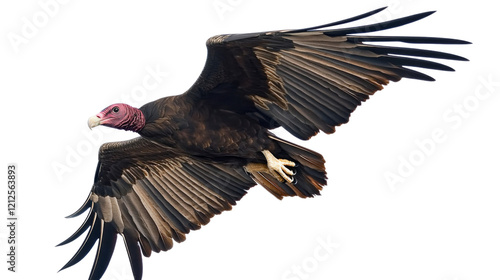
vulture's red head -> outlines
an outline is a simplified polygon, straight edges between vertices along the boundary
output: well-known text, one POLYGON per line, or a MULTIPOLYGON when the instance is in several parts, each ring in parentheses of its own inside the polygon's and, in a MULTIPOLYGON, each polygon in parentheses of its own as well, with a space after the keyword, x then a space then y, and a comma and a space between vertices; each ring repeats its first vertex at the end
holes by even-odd
POLYGON ((99 125, 102 125, 119 129, 128 130, 136 132, 140 131, 144 127, 145 123, 145 119, 142 111, 126 104, 121 103, 117 103, 109 106, 96 115, 89 118, 88 123, 89 128, 93 128, 99 125))

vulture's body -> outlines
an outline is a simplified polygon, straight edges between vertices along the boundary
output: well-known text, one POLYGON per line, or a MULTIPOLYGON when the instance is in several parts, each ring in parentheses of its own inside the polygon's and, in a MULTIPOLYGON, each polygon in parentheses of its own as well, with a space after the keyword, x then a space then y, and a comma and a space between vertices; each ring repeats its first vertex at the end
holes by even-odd
POLYGON ((363 18, 383 10, 379 9, 356 17, 322 26, 297 30, 217 36, 210 38, 207 43, 208 53, 206 65, 199 78, 186 93, 153 101, 137 109, 124 104, 111 105, 89 120, 89 127, 103 125, 137 132, 141 136, 132 140, 103 144, 99 152, 99 161, 92 190, 86 202, 72 217, 89 210, 88 216, 81 228, 61 244, 72 241, 88 230, 85 240, 75 255, 62 269, 71 266, 80 261, 98 241, 98 249, 89 279, 99 279, 106 269, 112 254, 118 233, 124 239, 135 279, 142 278, 142 254, 148 256, 153 252, 165 251, 173 247, 173 240, 180 242, 185 240, 185 234, 206 224, 213 216, 231 208, 254 184, 260 184, 280 200, 285 196, 311 197, 318 194, 326 182, 325 161, 320 154, 281 139, 272 134, 271 129, 282 127, 300 139, 308 139, 320 132, 333 133, 336 126, 346 123, 352 111, 387 83, 405 78, 428 80, 432 78, 407 66, 450 71, 450 67, 418 57, 458 60, 467 60, 459 56, 441 52, 404 47, 390 47, 379 44, 385 42, 440 44, 465 44, 465 41, 444 38, 364 35, 369 32, 392 28, 416 21, 432 13, 424 13, 382 23, 351 28, 323 29, 363 18))
POLYGON ((234 109, 238 110, 237 105, 230 109, 224 109, 214 110, 215 104, 209 104, 205 101, 196 101, 186 96, 174 96, 164 98, 146 105, 140 108, 143 112, 150 112, 144 128, 138 133, 142 136, 168 146, 176 148, 186 154, 215 158, 219 157, 225 162, 225 157, 232 157, 244 160, 258 156, 261 150, 271 148, 274 143, 262 135, 267 135, 267 128, 259 124, 257 120, 238 112, 234 112, 234 109), (165 131, 163 127, 170 127, 171 131, 165 131))

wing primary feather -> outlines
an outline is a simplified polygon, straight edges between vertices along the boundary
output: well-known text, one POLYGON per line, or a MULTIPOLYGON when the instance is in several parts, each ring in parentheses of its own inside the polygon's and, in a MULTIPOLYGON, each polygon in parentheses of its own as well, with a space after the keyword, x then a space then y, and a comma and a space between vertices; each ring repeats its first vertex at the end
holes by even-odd
POLYGON ((344 36, 348 34, 365 33, 389 29, 401 26, 417 21, 426 17, 434 13, 436 11, 431 11, 412 15, 405 17, 378 23, 354 27, 338 29, 324 32, 325 35, 330 36, 344 36))
POLYGON ((58 271, 60 271, 72 266, 82 260, 88 253, 94 245, 99 238, 100 233, 100 229, 101 223, 96 223, 97 219, 97 213, 93 213, 92 223, 90 229, 84 241, 73 257, 58 271))
POLYGON ((286 33, 294 33, 305 32, 314 30, 324 28, 330 27, 347 23, 356 21, 370 16, 378 13, 386 9, 387 7, 388 6, 380 8, 379 8, 369 12, 356 16, 346 19, 330 23, 308 28, 298 29, 289 31, 286 33))
MULTIPOLYGON (((401 77, 429 81, 434 81, 434 78, 420 72, 403 67, 403 62, 410 66, 417 66, 411 64, 417 64, 416 61, 425 61, 411 58, 392 56, 382 57, 377 60, 372 60, 369 58, 364 58, 360 56, 350 56, 350 58, 354 60, 361 61, 365 60, 367 63, 371 63, 373 65, 379 65, 380 71, 391 71, 389 78, 393 81, 397 81, 401 79, 401 77), (391 59, 395 63, 390 67, 384 65, 390 65, 391 59), (398 76, 395 76, 391 73, 394 73, 398 76)), ((427 63, 423 62, 421 67, 435 69, 453 71, 453 69, 445 65, 433 62, 427 61, 427 63)), ((342 61, 337 61, 335 62, 339 67, 343 66, 346 71, 349 69, 353 70, 357 68, 357 72, 370 71, 366 69, 362 69, 362 67, 342 61)), ((324 60, 332 60, 332 58, 326 58, 325 56, 324 60)))
POLYGON ((419 59, 405 57, 391 56, 384 56, 386 57, 381 57, 382 60, 398 65, 411 66, 430 69, 446 71, 454 71, 454 69, 450 67, 440 63, 419 59))
POLYGON ((399 72, 400 75, 405 78, 415 79, 419 80, 428 81, 434 81, 436 80, 432 77, 421 72, 410 69, 404 67, 400 67, 399 72))
POLYGON ((92 211, 93 205, 92 203, 91 209, 88 214, 85 221, 75 233, 74 233, 68 238, 64 241, 55 246, 58 247, 69 243, 73 241, 83 234, 87 229, 87 228, 91 227, 94 222, 92 216, 94 214, 96 214, 92 211))
POLYGON ((99 241, 95 259, 93 265, 89 280, 99 280, 102 276, 106 270, 109 264, 111 258, 113 254, 117 238, 117 234, 115 230, 111 224, 105 223, 103 219, 100 219, 100 230, 99 241))
POLYGON ((471 44, 470 42, 463 40, 447 38, 431 37, 409 36, 361 36, 351 35, 347 37, 349 41, 354 43, 369 42, 399 42, 417 44, 471 44))
POLYGON ((92 203, 91 199, 90 198, 92 194, 93 193, 90 193, 86 200, 83 204, 77 211, 70 215, 65 218, 73 218, 78 216, 84 213, 87 209, 91 207, 92 203))
POLYGON ((433 58, 452 60, 463 61, 468 61, 468 59, 460 56, 448 53, 436 51, 413 48, 398 47, 382 46, 370 45, 360 44, 356 47, 359 49, 366 50, 379 54, 398 54, 408 56, 413 56, 433 58))
POLYGON ((129 259, 132 270, 133 275, 135 280, 140 280, 142 277, 143 271, 143 267, 141 254, 139 245, 137 240, 132 237, 132 236, 125 233, 122 233, 122 234, 129 259))

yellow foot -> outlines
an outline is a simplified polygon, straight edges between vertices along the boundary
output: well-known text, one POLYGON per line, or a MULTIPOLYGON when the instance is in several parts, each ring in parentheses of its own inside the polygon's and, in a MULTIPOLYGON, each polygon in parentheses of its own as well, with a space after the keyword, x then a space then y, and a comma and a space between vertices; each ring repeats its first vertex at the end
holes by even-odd
POLYGON ((286 166, 293 167, 297 165, 293 162, 285 159, 277 159, 271 152, 267 150, 262 151, 267 161, 267 166, 271 175, 272 175, 281 182, 286 181, 293 184, 293 180, 292 176, 296 174, 286 166))

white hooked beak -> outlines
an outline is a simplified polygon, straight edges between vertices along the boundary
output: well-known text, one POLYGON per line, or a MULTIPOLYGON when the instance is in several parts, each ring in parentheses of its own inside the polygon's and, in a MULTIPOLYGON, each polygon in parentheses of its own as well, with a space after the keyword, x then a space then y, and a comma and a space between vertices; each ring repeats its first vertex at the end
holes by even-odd
POLYGON ((102 119, 97 116, 93 116, 88 119, 88 125, 90 129, 91 129, 99 125, 100 125, 101 121, 101 120, 102 119))

